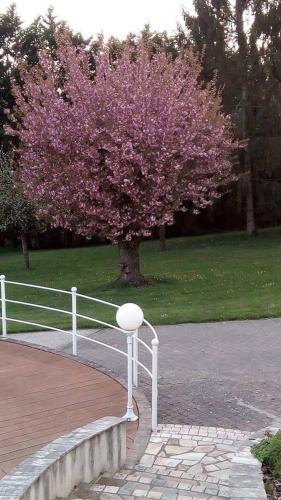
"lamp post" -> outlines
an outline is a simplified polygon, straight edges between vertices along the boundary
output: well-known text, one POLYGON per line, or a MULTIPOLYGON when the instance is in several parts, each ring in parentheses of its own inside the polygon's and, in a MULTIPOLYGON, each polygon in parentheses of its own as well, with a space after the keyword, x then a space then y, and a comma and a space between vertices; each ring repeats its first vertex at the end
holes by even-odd
POLYGON ((127 370, 128 390, 127 411, 124 417, 129 421, 134 421, 138 419, 137 415, 135 415, 133 405, 133 338, 137 329, 140 327, 143 322, 144 317, 142 309, 137 305, 132 303, 128 303, 121 306, 118 310, 116 316, 116 320, 118 324, 121 329, 126 331, 127 337, 127 355, 128 365, 127 370))

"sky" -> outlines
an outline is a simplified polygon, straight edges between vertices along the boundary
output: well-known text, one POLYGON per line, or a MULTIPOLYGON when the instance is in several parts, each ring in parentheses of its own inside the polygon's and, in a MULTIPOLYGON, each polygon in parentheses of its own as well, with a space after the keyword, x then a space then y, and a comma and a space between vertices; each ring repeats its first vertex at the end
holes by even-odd
MULTIPOLYGON (((14 0, 17 6, 18 12, 25 23, 30 23, 37 15, 44 14, 50 5, 54 7, 56 15, 61 19, 66 20, 71 27, 77 31, 81 31, 85 37, 99 33, 103 33, 106 37, 113 35, 123 39, 128 32, 139 32, 146 23, 150 24, 152 29, 160 31, 167 30, 170 34, 176 28, 177 22, 181 22, 181 14, 183 6, 189 12, 192 8, 192 0, 14 0)), ((0 13, 4 12, 8 6, 12 3, 12 0, 0 0, 0 13)))

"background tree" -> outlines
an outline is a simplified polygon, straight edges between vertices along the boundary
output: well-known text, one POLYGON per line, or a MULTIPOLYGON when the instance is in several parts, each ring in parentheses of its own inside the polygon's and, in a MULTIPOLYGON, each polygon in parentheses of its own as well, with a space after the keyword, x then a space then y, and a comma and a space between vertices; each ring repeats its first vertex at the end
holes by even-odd
MULTIPOLYGON (((241 179, 237 184, 237 200, 244 198, 247 230, 249 234, 256 234, 256 215, 262 221, 268 219, 269 212, 280 218, 280 184, 276 184, 275 178, 280 178, 280 142, 277 138, 280 134, 280 82, 276 76, 280 68, 280 35, 281 23, 280 2, 276 0, 236 0, 232 2, 225 0, 194 0, 196 15, 191 17, 185 12, 185 21, 187 29, 187 38, 202 55, 203 68, 202 77, 207 82, 217 73, 217 86, 221 89, 224 111, 231 113, 236 129, 236 137, 241 139, 244 145, 239 154, 241 179)), ((234 201, 235 190, 231 196, 234 201)))
MULTIPOLYGON (((152 54, 161 48, 175 60, 187 47, 191 47, 201 54, 202 70, 197 79, 204 85, 215 77, 216 85, 221 94, 224 113, 231 114, 236 136, 248 147, 241 148, 233 161, 239 180, 230 186, 226 195, 201 211, 199 215, 176 213, 174 225, 167 227, 167 236, 173 236, 223 230, 242 229, 247 222, 249 232, 255 234, 255 225, 266 226, 281 223, 281 174, 281 98, 281 49, 280 45, 281 17, 279 0, 244 0, 239 3, 225 0, 195 0, 195 16, 185 15, 186 29, 180 29, 173 35, 151 31, 147 25, 140 35, 150 48, 152 54), (244 37, 247 57, 239 57, 237 6, 243 22, 240 40, 244 37), (243 93, 241 61, 245 68, 247 88, 243 93)), ((13 5, 0 18, 0 147, 6 151, 14 149, 14 140, 2 132, 7 119, 5 108, 13 109, 14 100, 11 90, 11 79, 15 78, 19 83, 19 60, 23 59, 30 68, 38 63, 38 46, 44 47, 56 63, 56 32, 66 29, 66 23, 56 17, 51 8, 45 16, 39 16, 27 28, 23 26, 13 5)), ((99 53, 101 40, 85 40, 68 29, 74 45, 83 47, 89 54, 93 78, 95 69, 95 56, 99 53)), ((47 232, 35 239, 41 247, 64 246, 66 230, 48 228, 47 232)), ((112 61, 118 58, 126 45, 124 41, 111 38, 108 47, 112 61)), ((75 235, 71 244, 86 244, 99 242, 98 234, 91 240, 75 235)), ((138 36, 129 33, 127 42, 135 50, 138 44, 138 36)), ((162 244, 166 243, 163 224, 160 231, 162 244)), ((153 237, 158 233, 154 229, 153 237)))
POLYGON ((42 230, 43 226, 36 219, 34 207, 31 202, 22 192, 19 186, 15 183, 14 174, 15 173, 12 159, 2 152, 0 152, 0 230, 5 231, 13 231, 20 237, 25 267, 28 271, 30 267, 28 249, 28 234, 34 230, 42 230))
POLYGON ((61 71, 46 51, 41 53, 39 65, 30 71, 22 70, 23 88, 15 87, 14 92, 17 103, 17 136, 21 144, 19 149, 23 180, 26 186, 26 195, 41 206, 40 213, 53 225, 71 229, 88 237, 96 233, 118 244, 120 253, 121 281, 138 285, 146 281, 140 271, 138 247, 142 238, 151 234, 152 228, 172 222, 176 210, 199 210, 211 204, 219 195, 219 189, 232 179, 229 156, 233 148, 228 119, 221 113, 220 102, 212 87, 200 88, 197 82, 202 67, 189 51, 173 61, 162 50, 152 56, 146 45, 142 41, 136 50, 127 45, 119 57, 112 63, 107 46, 103 47, 96 56, 96 69, 94 82, 86 51, 74 48, 65 38, 56 52, 65 76, 61 81, 61 71))
POLYGON ((13 74, 14 62, 17 55, 17 40, 19 32, 21 28, 21 22, 16 12, 15 6, 14 5, 8 8, 6 13, 0 15, 0 148, 7 148, 7 137, 4 132, 4 125, 7 121, 5 113, 5 108, 13 106, 13 99, 11 91, 11 78, 13 74))
POLYGON ((21 20, 17 13, 15 4, 12 4, 5 13, 0 15, 0 144, 2 148, 7 145, 7 137, 3 132, 7 118, 5 114, 5 108, 12 108, 14 103, 13 96, 11 90, 11 81, 16 78, 19 82, 19 61, 24 60, 30 67, 38 63, 38 50, 43 47, 54 59, 56 52, 56 44, 55 33, 67 29, 70 37, 74 45, 86 47, 89 43, 89 40, 84 39, 80 33, 76 33, 71 30, 64 21, 58 20, 54 13, 53 9, 49 8, 46 16, 39 16, 28 26, 24 28, 21 20))

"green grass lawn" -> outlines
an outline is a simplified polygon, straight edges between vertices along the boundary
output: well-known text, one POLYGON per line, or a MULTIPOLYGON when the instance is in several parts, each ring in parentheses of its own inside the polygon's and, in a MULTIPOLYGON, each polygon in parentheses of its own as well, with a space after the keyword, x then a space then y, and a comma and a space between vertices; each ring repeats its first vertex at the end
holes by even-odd
MULTIPOLYGON (((155 324, 240 319, 281 316, 281 228, 262 230, 256 238, 250 238, 244 233, 229 233, 204 236, 172 239, 168 241, 168 252, 159 253, 157 240, 143 243, 141 250, 142 267, 145 274, 154 280, 150 286, 138 288, 124 287, 115 283, 118 271, 118 257, 116 247, 106 246, 31 252, 31 272, 23 271, 22 259, 19 252, 0 250, 0 273, 5 274, 7 279, 43 285, 68 290, 75 285, 80 293, 97 297, 120 304, 129 301, 138 303, 144 310, 146 318, 155 324)), ((7 285, 7 298, 44 304, 70 310, 70 297, 41 291, 7 285)), ((7 311, 9 316, 65 328, 70 328, 70 318, 64 315, 17 305, 8 304, 7 311)), ((85 300, 79 299, 77 310, 83 314, 94 315, 99 319, 113 320, 114 316, 111 309, 95 304, 89 305, 85 300)), ((10 323, 9 332, 27 329, 19 325, 10 323)), ((81 321, 79 326, 90 326, 86 323, 81 321)))

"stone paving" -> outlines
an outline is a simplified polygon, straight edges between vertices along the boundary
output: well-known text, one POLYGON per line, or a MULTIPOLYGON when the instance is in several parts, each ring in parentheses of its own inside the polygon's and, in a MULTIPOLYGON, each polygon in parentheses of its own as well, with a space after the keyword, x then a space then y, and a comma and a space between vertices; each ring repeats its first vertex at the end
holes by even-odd
MULTIPOLYGON (((144 498, 168 500, 203 500, 228 499, 232 498, 232 491, 229 484, 232 462, 241 449, 241 444, 250 437, 250 433, 237 430, 220 428, 180 425, 159 425, 158 431, 152 434, 150 441, 144 454, 139 463, 132 468, 125 468, 111 477, 107 474, 102 476, 95 484, 81 484, 72 494, 69 498, 74 499, 99 499, 103 500, 144 498)), ((263 494, 262 481, 258 485, 253 478, 254 491, 249 488, 249 482, 246 489, 236 488, 235 498, 242 500, 255 499, 259 500, 265 498, 263 494)), ((250 454, 250 447, 243 448, 242 457, 242 462, 249 463, 260 468, 250 454)))

